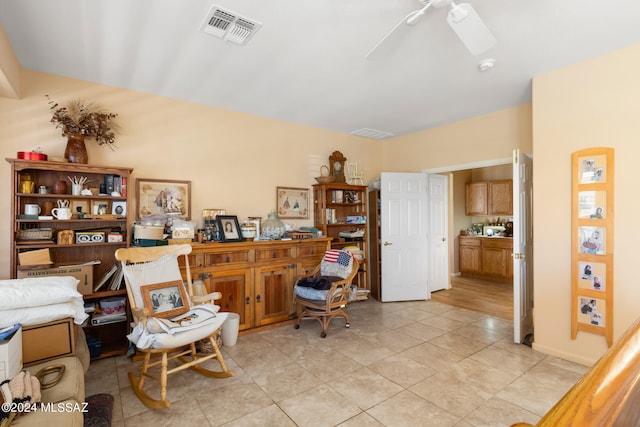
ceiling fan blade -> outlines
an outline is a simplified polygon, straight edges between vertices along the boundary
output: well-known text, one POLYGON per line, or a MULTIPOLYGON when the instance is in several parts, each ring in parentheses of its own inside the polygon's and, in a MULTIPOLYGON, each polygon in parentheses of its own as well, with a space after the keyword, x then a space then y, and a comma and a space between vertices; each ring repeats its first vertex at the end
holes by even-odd
POLYGON ((495 38, 486 26, 480 17, 470 4, 466 3, 453 5, 448 14, 447 21, 453 30, 473 56, 478 55, 486 51, 497 43, 495 38))
POLYGON ((421 19, 425 12, 432 4, 428 3, 422 9, 414 11, 408 14, 381 40, 365 55, 365 59, 375 60, 386 56, 388 52, 394 45, 391 40, 400 38, 405 34, 409 32, 410 27, 416 24, 421 19))

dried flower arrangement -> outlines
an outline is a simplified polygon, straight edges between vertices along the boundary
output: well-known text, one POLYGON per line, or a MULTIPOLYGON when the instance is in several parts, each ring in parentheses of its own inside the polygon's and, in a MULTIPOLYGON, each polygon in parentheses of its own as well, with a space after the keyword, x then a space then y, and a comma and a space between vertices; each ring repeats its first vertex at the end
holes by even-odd
POLYGON ((62 128, 62 136, 66 136, 72 134, 78 134, 83 135, 88 138, 94 138, 99 145, 105 145, 113 149, 115 142, 115 135, 120 132, 120 127, 114 120, 118 114, 104 112, 100 105, 93 103, 85 103, 80 99, 76 99, 68 102, 67 106, 61 106, 47 95, 46 96, 49 101, 50 109, 54 112, 50 122, 56 124, 56 128, 62 128))

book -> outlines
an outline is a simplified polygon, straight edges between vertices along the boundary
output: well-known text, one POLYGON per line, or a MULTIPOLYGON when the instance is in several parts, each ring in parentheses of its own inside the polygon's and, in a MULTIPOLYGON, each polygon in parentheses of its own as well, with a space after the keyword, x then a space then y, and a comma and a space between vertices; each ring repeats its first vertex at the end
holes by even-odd
POLYGON ((104 274, 98 283, 94 286, 93 291, 94 292, 96 292, 102 288, 109 280, 119 267, 119 263, 115 263, 108 271, 104 273, 104 274))
POLYGON ((104 177, 105 192, 109 195, 114 191, 115 191, 114 182, 115 175, 111 174, 105 174, 104 177))
POLYGON ((124 273, 120 265, 118 263, 117 269, 118 270, 114 273, 112 281, 111 280, 109 289, 112 290, 118 290, 121 288, 121 284, 123 279, 124 273))

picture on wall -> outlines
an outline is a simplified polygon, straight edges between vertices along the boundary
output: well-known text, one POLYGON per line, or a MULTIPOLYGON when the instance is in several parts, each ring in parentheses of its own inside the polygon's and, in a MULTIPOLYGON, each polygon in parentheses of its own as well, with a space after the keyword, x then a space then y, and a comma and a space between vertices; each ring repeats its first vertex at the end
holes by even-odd
POLYGON ((606 191, 580 191, 578 196, 579 210, 578 218, 601 219, 606 219, 606 214, 605 208, 606 204, 606 191))
POLYGON ((605 229, 601 227, 582 226, 584 227, 579 227, 580 247, 580 252, 587 254, 605 255, 605 229))
POLYGON ((277 198, 276 202, 278 218, 295 219, 305 219, 309 218, 309 189, 304 188, 277 187, 277 198))
POLYGON ((606 182, 606 155, 596 155, 587 157, 581 159, 580 183, 584 184, 587 183, 606 182))
POLYGON ((595 262, 579 262, 579 288, 584 289, 590 289, 600 291, 605 291, 606 287, 606 264, 595 262))
POLYGON ((178 215, 182 218, 188 220, 191 218, 191 181, 164 180, 140 178, 136 180, 136 219, 140 219, 144 216, 155 214, 173 214, 178 215))
POLYGON ((597 298, 579 297, 579 312, 578 321, 596 326, 605 326, 605 301, 597 298))

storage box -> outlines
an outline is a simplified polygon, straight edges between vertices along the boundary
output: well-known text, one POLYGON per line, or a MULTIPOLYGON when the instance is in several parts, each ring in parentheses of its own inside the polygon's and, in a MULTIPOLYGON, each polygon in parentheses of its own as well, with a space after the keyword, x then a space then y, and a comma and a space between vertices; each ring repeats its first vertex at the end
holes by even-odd
POLYGON ((80 281, 78 284, 78 290, 81 294, 86 295, 93 293, 93 265, 79 265, 77 266, 62 266, 46 268, 30 268, 18 267, 17 278, 27 278, 53 276, 72 276, 76 278, 80 281))
POLYGON ((72 317, 35 325, 24 326, 22 336, 22 355, 24 364, 26 365, 38 363, 60 357, 71 356, 75 355, 75 331, 72 317))
POLYGON ((92 243, 101 243, 105 241, 105 234, 106 233, 102 232, 75 231, 75 244, 92 243))
POLYGON ((18 330, 5 340, 0 340, 0 381, 12 378, 21 370, 23 365, 22 334, 22 328, 18 328, 18 330))
POLYGON ((164 230, 164 226, 144 226, 136 224, 134 227, 134 238, 136 239, 159 240, 163 239, 164 230))

